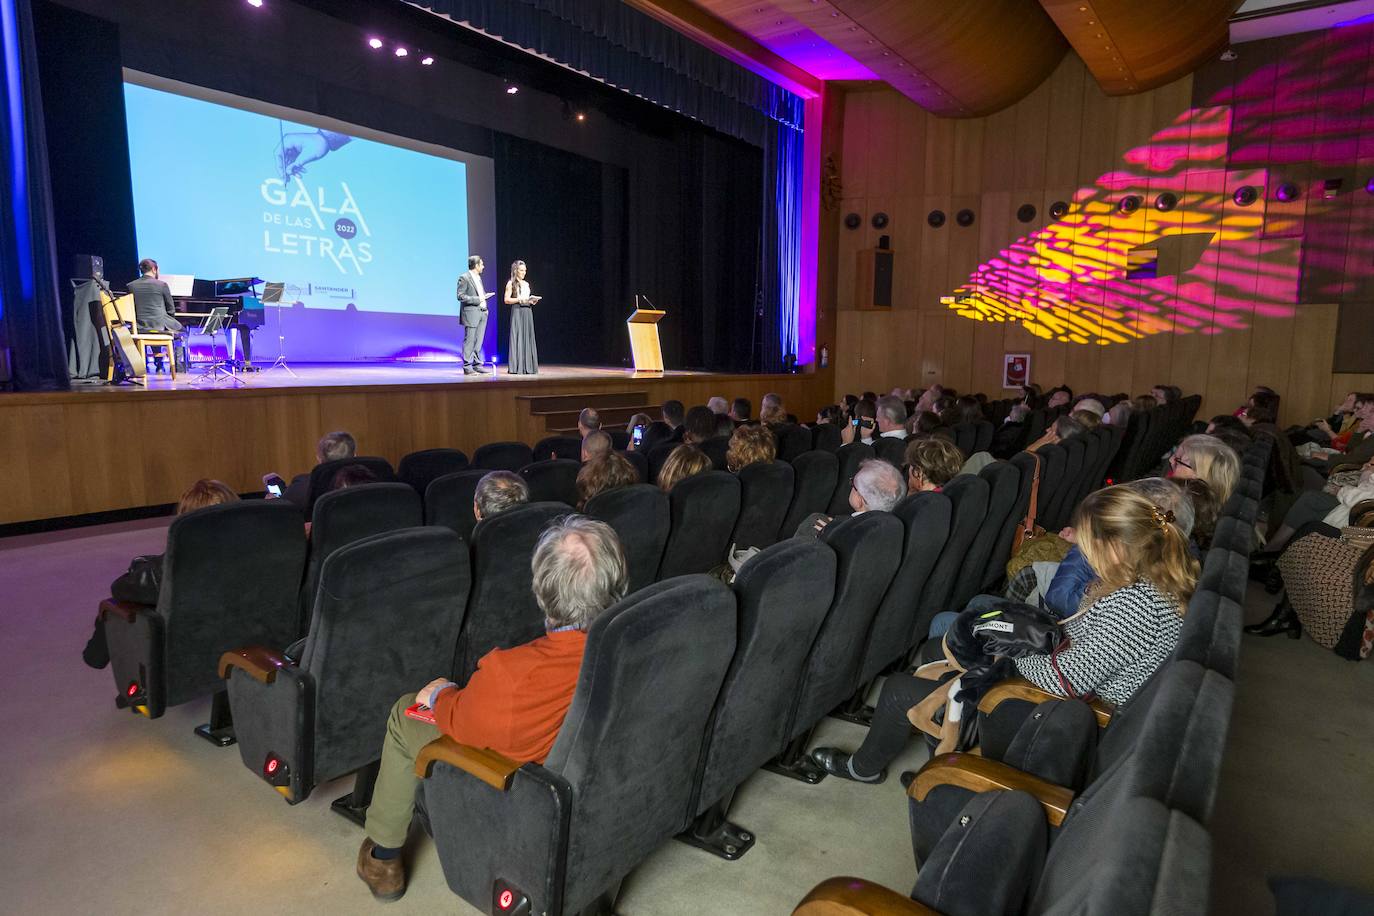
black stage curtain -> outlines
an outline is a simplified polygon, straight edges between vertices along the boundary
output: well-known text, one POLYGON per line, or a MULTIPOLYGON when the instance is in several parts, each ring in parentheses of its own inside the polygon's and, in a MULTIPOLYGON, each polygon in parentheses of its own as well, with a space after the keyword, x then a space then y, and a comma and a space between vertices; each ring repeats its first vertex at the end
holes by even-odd
POLYGON ((3 180, 0 187, 0 381, 8 368, 16 390, 48 390, 69 388, 54 256, 53 220, 37 55, 30 0, 0 0, 10 10, 0 18, 0 54, 3 58, 0 81, 4 94, 0 147, 3 180), (7 347, 10 365, 4 365, 7 347))
POLYGON ((406 0, 413 5, 463 21, 515 45, 538 52, 617 87, 699 120, 722 132, 763 147, 771 116, 798 125, 801 121, 801 99, 618 0, 406 0))

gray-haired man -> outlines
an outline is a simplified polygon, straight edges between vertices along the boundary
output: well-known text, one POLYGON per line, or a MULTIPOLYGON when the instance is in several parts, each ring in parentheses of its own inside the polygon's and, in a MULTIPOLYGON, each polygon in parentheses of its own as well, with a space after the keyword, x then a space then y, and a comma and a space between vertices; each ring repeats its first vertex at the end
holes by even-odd
POLYGON ((392 709, 382 750, 381 766, 367 815, 366 836, 358 853, 357 872, 377 899, 393 900, 405 893, 406 875, 400 854, 411 822, 417 782, 413 765, 422 747, 442 736, 523 762, 543 762, 551 750, 573 698, 586 642, 586 631, 598 616, 627 593, 627 574, 622 548, 614 531, 604 523, 573 514, 552 522, 541 536, 532 559, 534 597, 546 618, 546 635, 518 647, 492 650, 479 661, 477 670, 462 689, 442 677, 399 699, 392 709), (415 702, 431 708, 434 725, 405 716, 405 710, 415 702))

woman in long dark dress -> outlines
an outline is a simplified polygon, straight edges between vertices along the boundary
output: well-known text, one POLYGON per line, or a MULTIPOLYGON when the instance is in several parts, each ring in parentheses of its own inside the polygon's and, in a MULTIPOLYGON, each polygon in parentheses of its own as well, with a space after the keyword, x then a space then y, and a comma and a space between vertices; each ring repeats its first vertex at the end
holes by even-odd
POLYGON ((512 263, 510 276, 504 292, 504 303, 511 308, 511 328, 508 364, 508 374, 538 374, 538 361, 532 308, 541 297, 531 295, 529 283, 525 280, 527 269, 525 262, 518 260, 512 263))

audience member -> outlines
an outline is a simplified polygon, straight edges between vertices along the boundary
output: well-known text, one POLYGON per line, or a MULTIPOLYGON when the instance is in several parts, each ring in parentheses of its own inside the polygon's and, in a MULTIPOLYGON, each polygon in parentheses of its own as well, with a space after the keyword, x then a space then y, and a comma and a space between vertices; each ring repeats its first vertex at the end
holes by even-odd
POLYGON ((861 399, 854 407, 851 420, 842 431, 841 436, 842 443, 848 444, 857 440, 871 446, 873 442, 873 435, 877 428, 876 409, 874 402, 861 399))
POLYGON ((928 410, 915 412, 908 420, 908 431, 910 436, 920 436, 932 434, 941 427, 940 417, 935 413, 928 410))
POLYGON ((613 441, 610 435, 605 430, 597 429, 585 435, 582 441, 580 455, 580 460, 585 463, 595 458, 603 456, 613 451, 613 441))
POLYGON ((1193 520, 1191 533, 1185 530, 1199 554, 1203 554, 1210 549, 1213 535, 1223 507, 1217 500, 1211 485, 1202 478, 1185 478, 1169 479, 1169 483, 1181 488, 1188 496, 1192 506, 1193 520))
MULTIPOLYGON (((319 441, 316 448, 316 464, 356 457, 356 441, 352 435, 345 431, 336 431, 325 434, 319 441)), ((294 476, 289 485, 284 488, 282 497, 304 508, 309 500, 309 490, 310 474, 306 473, 294 476)), ((273 478, 281 478, 280 474, 270 473, 262 477, 265 485, 273 478)), ((273 498, 269 493, 268 498, 273 498)))
POLYGON ((995 458, 1007 460, 1019 451, 1027 433, 1026 425, 1032 409, 1024 404, 1015 404, 1009 411, 1003 423, 995 432, 989 450, 995 458))
POLYGON ((716 414, 715 437, 720 438, 729 438, 737 427, 736 423, 725 413, 716 414))
POLYGON ((777 451, 777 439, 770 430, 762 426, 750 425, 740 427, 732 434, 726 456, 727 469, 736 473, 751 464, 762 462, 766 463, 775 460, 777 451))
POLYGON ((463 688, 442 677, 397 700, 392 709, 381 753, 381 766, 367 813, 366 834, 357 856, 356 872, 377 899, 393 900, 405 894, 406 873, 401 854, 411 823, 418 780, 413 768, 421 747, 441 736, 523 762, 543 763, 552 748, 576 690, 588 630, 597 617, 626 594, 627 574, 622 548, 613 530, 604 523, 575 515, 552 521, 540 537, 532 559, 534 597, 546 618, 546 635, 519 647, 492 650, 479 661, 477 669, 463 688), (433 710, 434 725, 407 717, 404 711, 416 702, 433 710))
POLYGON ((787 416, 781 395, 774 393, 767 393, 762 400, 760 411, 760 421, 766 426, 778 426, 787 422, 787 416))
POLYGON ((1361 466, 1333 473, 1321 490, 1312 490, 1302 493, 1283 516, 1282 524, 1268 541, 1263 552, 1255 554, 1254 560, 1259 563, 1270 562, 1287 547, 1298 531, 1315 522, 1320 522, 1332 529, 1339 529, 1349 525, 1351 508, 1366 500, 1374 499, 1374 457, 1361 466))
MULTIPOLYGON (((134 557, 127 571, 111 583, 110 593, 113 600, 145 605, 157 605, 162 580, 164 554, 134 557)), ((239 501, 239 495, 219 480, 202 479, 197 481, 181 495, 176 510, 177 516, 199 509, 239 501)), ((109 650, 102 621, 97 617, 93 632, 83 652, 83 659, 88 666, 98 669, 105 668, 109 662, 109 650)))
MULTIPOLYGON (((1075 515, 1076 540, 1088 564, 1099 573, 1084 599, 1085 608, 1065 622, 1067 642, 1052 655, 1036 655, 1014 660, 1019 674, 1056 696, 1096 695, 1116 705, 1124 704, 1168 659, 1179 637, 1183 611, 1196 583, 1198 564, 1192 557, 1170 510, 1164 509, 1129 487, 1118 486, 1096 491, 1086 499, 1075 515)), ((885 681, 867 737, 853 755, 833 746, 814 749, 812 759, 829 774, 859 782, 880 783, 885 779, 887 766, 903 751, 912 732, 907 712, 943 684, 903 674, 892 674, 885 681)))
POLYGON ((1102 419, 1103 423, 1125 429, 1129 424, 1130 418, 1134 411, 1134 403, 1128 398, 1119 401, 1109 408, 1102 419))
POLYGON ((1070 416, 1065 415, 1060 417, 1050 424, 1043 435, 1033 443, 1027 446, 1025 451, 1034 452, 1046 445, 1060 443, 1085 432, 1085 427, 1081 422, 1070 416))
POLYGON ((683 479, 703 473, 712 469, 711 459, 695 446, 690 444, 683 444, 673 450, 659 472, 657 484, 663 492, 669 492, 683 479))
POLYGON ((1084 430, 1091 430, 1097 428, 1101 423, 1101 415, 1091 410, 1079 410, 1075 409, 1068 415, 1073 419, 1077 421, 1083 426, 1084 430))
POLYGON ((1073 392, 1069 387, 1061 385, 1049 391, 1046 404, 1046 408, 1051 410, 1062 406, 1066 407, 1073 401, 1073 392))
POLYGON ((1162 402, 1152 395, 1142 395, 1132 399, 1132 405, 1135 411, 1147 412, 1157 407, 1162 402))
POLYGON ((671 399, 664 402, 661 406, 662 421, 672 430, 675 440, 680 440, 685 417, 685 408, 681 400, 671 399))
POLYGON ((1201 478, 1210 484, 1218 500, 1223 506, 1229 498, 1240 476, 1241 464, 1238 452, 1215 437, 1200 434, 1185 437, 1169 458, 1169 476, 1184 479, 1195 477, 1201 478))
POLYGON ((952 479, 960 473, 965 458, 954 443, 941 436, 916 437, 907 444, 904 458, 907 468, 907 488, 909 492, 930 491, 939 491, 952 479))
POLYGON ((1084 411, 1089 411, 1096 415, 1099 421, 1108 410, 1099 398, 1090 395, 1086 395, 1079 398, 1073 405, 1073 412, 1084 411))
POLYGON ((738 397, 733 400, 729 414, 730 418, 737 423, 746 423, 750 421, 752 410, 752 403, 748 398, 738 397))
POLYGON ((879 437, 904 439, 907 435, 905 425, 907 418, 907 414, 905 406, 901 399, 893 396, 887 396, 880 399, 876 404, 875 417, 879 437))
POLYGON ((688 409, 684 423, 682 440, 685 444, 698 445, 716 436, 716 415, 707 407, 699 405, 688 409))
POLYGON ((350 464, 339 468, 332 477, 329 486, 330 491, 338 490, 369 483, 379 482, 376 474, 370 469, 365 466, 357 464, 350 464))
POLYGON ((578 428, 579 434, 584 440, 588 433, 601 429, 601 421, 598 410, 588 407, 580 411, 578 419, 578 428))
POLYGON ((1030 409, 1036 409, 1042 406, 1042 396, 1041 387, 1036 384, 1022 385, 1023 398, 1022 403, 1030 409))
POLYGON ((615 489, 634 485, 639 483, 638 471, 622 454, 609 450, 585 460, 576 477, 577 507, 579 511, 584 509, 588 501, 598 494, 615 489))
POLYGON ((1333 413, 1329 418, 1319 418, 1295 435, 1294 443, 1314 442, 1320 445, 1344 450, 1350 438, 1361 425, 1355 414, 1356 402, 1362 397, 1360 393, 1351 391, 1341 403, 1334 408, 1333 413), (1346 441, 1338 443, 1342 438, 1346 441))
POLYGON ((728 403, 724 397, 718 396, 709 397, 706 407, 719 416, 728 414, 730 408, 728 403))
POLYGON ((474 493, 473 514, 478 523, 523 504, 528 503, 530 495, 528 485, 518 474, 509 471, 499 470, 484 475, 479 481, 474 493))
POLYGON ((1168 404, 1178 400, 1181 393, 1177 387, 1168 385, 1156 385, 1151 388, 1150 395, 1157 404, 1168 404))
POLYGON ((824 424, 839 425, 845 421, 845 415, 843 409, 838 405, 827 405, 817 412, 816 424, 824 424))
MULTIPOLYGON (((866 459, 861 464, 853 480, 848 500, 853 515, 860 515, 867 511, 890 512, 906 494, 908 488, 899 471, 889 463, 880 459, 866 459)), ((793 535, 799 537, 817 537, 834 518, 821 513, 814 513, 801 523, 793 535)))
MULTIPOLYGON (((654 422, 648 414, 640 412, 633 415, 627 422, 626 428, 630 438, 626 449, 630 451, 645 450, 653 443, 647 440, 650 428, 654 426, 654 422), (634 434, 636 427, 641 429, 642 442, 637 445, 634 439, 634 434)), ((658 426, 664 430, 668 430, 666 424, 659 421, 658 426)))

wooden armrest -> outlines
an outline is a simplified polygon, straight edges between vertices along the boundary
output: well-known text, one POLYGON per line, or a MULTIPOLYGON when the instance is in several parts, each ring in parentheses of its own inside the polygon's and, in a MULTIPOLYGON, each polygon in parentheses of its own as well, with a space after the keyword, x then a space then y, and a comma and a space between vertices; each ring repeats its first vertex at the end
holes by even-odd
POLYGON ((834 877, 819 883, 793 910, 793 916, 940 916, 938 911, 882 885, 852 877, 834 877))
POLYGON ((415 774, 421 778, 429 778, 434 762, 443 762, 466 772, 499 791, 508 791, 515 773, 523 764, 492 750, 462 744, 447 736, 442 736, 421 749, 415 764, 415 774))
POLYGON ((242 670, 257 681, 266 684, 274 683, 278 670, 295 664, 278 652, 262 646, 248 646, 225 652, 220 658, 218 667, 221 678, 228 678, 231 670, 236 668, 242 670))
POLYGON ((98 611, 98 616, 102 621, 111 616, 119 617, 127 623, 133 623, 140 612, 146 612, 154 609, 154 606, 124 601, 118 601, 112 598, 101 600, 98 611))
POLYGON ((1072 790, 1054 784, 995 760, 963 753, 947 753, 932 758, 920 769, 908 790, 909 797, 918 801, 924 801, 930 790, 939 785, 951 785, 977 792, 997 790, 1018 790, 1032 794, 1041 804, 1052 827, 1061 824, 1074 797, 1072 790))
MULTIPOLYGON (((1064 699, 1063 697, 1045 690, 1022 677, 1010 677, 993 686, 980 700, 978 708, 980 713, 989 714, 1001 703, 1008 700, 1021 700, 1037 704, 1051 700, 1064 699)), ((1111 720, 1114 710, 1113 706, 1099 699, 1095 699, 1087 704, 1093 709, 1099 728, 1105 727, 1111 720)))

